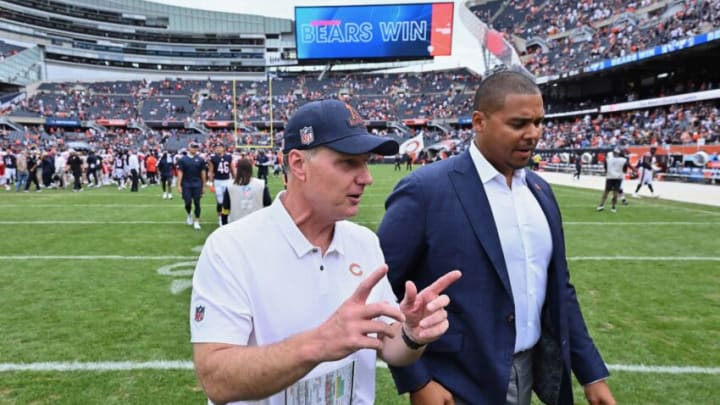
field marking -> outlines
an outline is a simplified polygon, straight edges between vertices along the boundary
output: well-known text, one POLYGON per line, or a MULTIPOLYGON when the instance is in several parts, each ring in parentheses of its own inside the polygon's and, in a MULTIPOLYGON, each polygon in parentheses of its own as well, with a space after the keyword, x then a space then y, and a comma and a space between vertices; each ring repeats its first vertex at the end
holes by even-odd
POLYGON ((658 366, 638 365, 608 364, 608 368, 612 371, 622 371, 638 373, 650 373, 673 374, 705 374, 716 375, 720 374, 720 367, 708 367, 686 366, 658 366))
MULTIPOLYGON (((135 256, 113 255, 0 255, 0 260, 197 260, 199 256, 174 256, 170 255, 162 256, 135 256)), ((714 261, 720 261, 720 257, 714 256, 568 256, 567 261, 714 261)))
MULTIPOLYGON (((168 203, 148 204, 69 204, 30 204, 34 208, 120 208, 124 209, 131 208, 157 208, 182 207, 182 199, 178 198, 179 204, 168 203)), ((0 209, 5 208, 27 208, 29 204, 4 204, 0 203, 0 209)), ((361 208, 384 208, 385 204, 361 204, 361 208)))
POLYGON ((92 256, 72 255, 34 255, 30 256, 12 255, 0 256, 0 260, 197 260, 198 256, 134 256, 112 255, 96 255, 92 256))
MULTIPOLYGON (((29 221, 0 221, 0 225, 178 225, 183 224, 183 221, 152 221, 148 220, 128 221, 96 220, 33 220, 29 221)), ((563 225, 576 225, 609 226, 668 226, 672 225, 695 226, 718 226, 720 223, 713 221, 696 222, 690 221, 650 221, 646 222, 638 221, 621 222, 605 221, 566 221, 563 225)), ((351 221, 361 225, 379 225, 381 221, 351 221)))
POLYGON ((65 225, 116 225, 114 224, 123 225, 137 225, 139 224, 144 225, 148 224, 157 225, 171 224, 180 225, 185 223, 181 221, 106 221, 84 220, 37 220, 35 221, 0 221, 0 224, 5 225, 58 225, 56 224, 65 225))
MULTIPOLYGON (((162 204, 157 204, 30 204, 34 208, 75 208, 82 208, 86 207, 99 208, 121 208, 125 209, 130 207, 147 208, 167 208, 170 204, 162 204)), ((29 204, 0 204, 0 208, 27 208, 29 204)), ((177 200, 182 202, 182 198, 177 200)), ((180 203, 178 206, 182 206, 180 203)))
POLYGON ((0 372, 25 371, 37 371, 41 372, 48 371, 116 371, 143 370, 193 370, 193 363, 190 361, 151 361, 143 362, 122 361, 118 362, 49 362, 27 363, 0 363, 0 372))
MULTIPOLYGON (((676 206, 676 205, 658 203, 653 201, 648 197, 645 202, 641 202, 635 201, 627 206, 619 206, 620 210, 631 209, 631 210, 638 209, 646 209, 648 208, 666 210, 685 211, 695 213, 699 213, 713 215, 720 215, 720 210, 715 211, 698 208, 676 206)), ((592 204, 563 204, 559 204, 561 210, 571 208, 577 209, 578 208, 585 208, 589 210, 593 209, 598 205, 592 204)), ((667 202, 702 205, 709 208, 713 208, 713 206, 703 204, 699 202, 693 202, 670 200, 664 200, 667 202)))
POLYGON ((720 261, 720 257, 706 256, 576 256, 572 257, 567 257, 567 261, 720 261))
MULTIPOLYGON (((712 221, 702 221, 704 222, 696 221, 695 222, 689 221, 651 221, 647 222, 637 221, 620 222, 608 221, 567 221, 562 223, 565 225, 587 225, 610 226, 617 225, 640 226, 645 225, 654 226, 677 225, 694 226, 692 225, 707 226, 715 226, 720 225, 720 222, 712 221)), ((351 221, 361 225, 379 225, 381 221, 351 221)))
MULTIPOLYGON (((657 208, 672 210, 706 214, 713 215, 720 215, 720 209, 713 211, 696 208, 684 207, 673 205, 663 205, 649 201, 648 200, 645 204, 650 207, 657 208)), ((693 203, 684 201, 667 200, 665 201, 679 203, 691 204, 704 205, 698 202, 693 203)), ((713 206, 703 205, 709 207, 713 206)))
MULTIPOLYGON (((193 370, 193 363, 189 361, 149 361, 143 362, 121 361, 119 362, 48 362, 26 363, 0 363, 0 372, 34 371, 38 372, 57 371, 63 372, 74 371, 96 371, 100 372, 115 371, 148 370, 193 370)), ((701 374, 716 375, 720 374, 720 367, 676 366, 657 366, 643 365, 607 364, 608 369, 612 371, 621 371, 637 373, 676 374, 701 374)), ((378 368, 388 368, 386 363, 379 361, 376 364, 378 368)))
POLYGON ((629 222, 596 221, 595 221, 567 221, 562 223, 565 225, 599 225, 603 226, 605 225, 609 226, 618 225, 656 225, 660 226, 669 225, 706 225, 715 226, 720 225, 720 222, 710 222, 706 221, 702 222, 694 221, 696 222, 688 221, 651 221, 645 222, 641 221, 629 222))

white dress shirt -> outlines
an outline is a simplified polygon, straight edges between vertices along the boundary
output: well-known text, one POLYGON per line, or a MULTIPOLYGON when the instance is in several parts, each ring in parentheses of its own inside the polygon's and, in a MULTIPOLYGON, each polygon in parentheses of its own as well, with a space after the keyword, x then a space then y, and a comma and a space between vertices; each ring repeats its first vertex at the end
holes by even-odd
POLYGON ((137 155, 133 153, 129 155, 128 162, 128 167, 130 170, 134 169, 139 172, 140 167, 139 160, 137 155))
POLYGON ((527 185, 525 169, 514 170, 511 188, 507 186, 506 178, 492 166, 473 143, 470 149, 470 155, 485 189, 498 233, 507 269, 512 292, 515 310, 515 326, 516 330, 515 353, 532 348, 539 339, 541 331, 540 317, 546 293, 547 271, 553 248, 549 225, 540 205, 527 185))

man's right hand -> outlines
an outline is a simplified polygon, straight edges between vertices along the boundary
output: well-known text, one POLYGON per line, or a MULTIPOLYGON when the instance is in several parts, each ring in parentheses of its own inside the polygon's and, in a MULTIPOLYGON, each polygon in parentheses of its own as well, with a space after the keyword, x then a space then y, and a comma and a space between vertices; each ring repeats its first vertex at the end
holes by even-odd
POLYGON ((410 399, 411 405, 453 405, 455 404, 453 396, 447 389, 437 382, 432 379, 428 384, 416 391, 410 393, 410 399))
POLYGON ((179 183, 177 186, 177 189, 180 195, 182 195, 182 187, 179 183))

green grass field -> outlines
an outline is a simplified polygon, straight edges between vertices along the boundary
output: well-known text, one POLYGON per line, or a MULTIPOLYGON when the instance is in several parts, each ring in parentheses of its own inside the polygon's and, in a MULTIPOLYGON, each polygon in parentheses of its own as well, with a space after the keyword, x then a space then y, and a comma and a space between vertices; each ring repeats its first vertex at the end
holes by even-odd
MULTIPOLYGON (((195 231, 184 224, 184 211, 177 195, 170 201, 162 200, 157 185, 134 193, 109 187, 81 192, 45 190, 41 193, 0 192, 0 286, 0 404, 203 404, 206 400, 187 364, 191 358, 188 321, 190 291, 188 285, 199 246, 216 227, 213 195, 204 196, 203 231, 195 231), (39 368, 31 371, 17 371, 19 363, 39 368), (72 370, 48 370, 52 365, 72 370)), ((590 330, 609 365, 631 366, 629 371, 615 370, 609 382, 620 404, 719 404, 720 394, 720 208, 647 199, 633 200, 616 214, 595 212, 599 191, 554 187, 563 212, 571 274, 590 330), (699 367, 696 373, 639 372, 637 366, 699 367)), ((367 190, 357 221, 375 230, 382 217, 384 199, 404 172, 393 172, 390 165, 372 167, 376 183, 367 190)), ((387 369, 378 369, 378 404, 406 404, 408 399, 397 396, 387 369)), ((280 189, 279 180, 273 179, 270 186, 274 193, 280 189)), ((577 403, 585 403, 579 388, 575 389, 577 403)))

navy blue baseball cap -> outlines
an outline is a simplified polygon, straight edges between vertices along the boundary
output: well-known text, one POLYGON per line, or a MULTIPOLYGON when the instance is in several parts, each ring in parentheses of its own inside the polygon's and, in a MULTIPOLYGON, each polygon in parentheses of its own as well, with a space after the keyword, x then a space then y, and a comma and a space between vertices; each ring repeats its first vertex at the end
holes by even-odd
POLYGON ((291 116, 285 129, 283 153, 287 153, 293 149, 305 150, 321 146, 325 146, 338 152, 353 155, 359 155, 367 153, 373 153, 387 156, 396 154, 399 148, 398 143, 391 139, 370 134, 365 127, 363 120, 353 107, 346 103, 335 99, 325 99, 327 100, 312 101, 302 106, 291 116))

